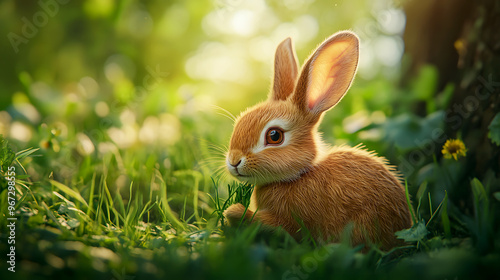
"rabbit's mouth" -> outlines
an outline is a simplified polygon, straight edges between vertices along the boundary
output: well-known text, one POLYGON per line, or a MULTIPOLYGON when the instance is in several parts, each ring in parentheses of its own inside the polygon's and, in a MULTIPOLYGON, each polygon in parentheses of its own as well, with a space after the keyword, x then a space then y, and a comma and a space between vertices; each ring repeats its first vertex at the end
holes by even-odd
POLYGON ((231 175, 233 175, 235 177, 239 178, 243 178, 250 177, 249 175, 241 174, 237 167, 233 166, 228 166, 228 169, 231 175))
POLYGON ((249 175, 245 175, 240 173, 236 167, 234 170, 236 174, 232 174, 239 178, 245 178, 250 177, 249 175))
POLYGON ((227 169, 229 170, 230 174, 239 179, 251 177, 250 175, 241 173, 241 169, 242 169, 246 168, 244 167, 246 163, 246 157, 241 157, 238 162, 234 164, 228 159, 226 161, 227 169))

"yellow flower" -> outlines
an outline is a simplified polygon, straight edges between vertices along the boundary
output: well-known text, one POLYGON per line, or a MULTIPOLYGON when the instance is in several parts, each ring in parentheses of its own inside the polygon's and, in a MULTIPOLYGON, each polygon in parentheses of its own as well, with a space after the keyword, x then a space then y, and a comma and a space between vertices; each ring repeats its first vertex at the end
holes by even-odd
POLYGON ((457 139, 448 139, 443 146, 442 153, 446 159, 451 159, 452 157, 456 160, 458 160, 458 158, 462 156, 465 157, 466 155, 467 150, 464 143, 461 140, 457 139))

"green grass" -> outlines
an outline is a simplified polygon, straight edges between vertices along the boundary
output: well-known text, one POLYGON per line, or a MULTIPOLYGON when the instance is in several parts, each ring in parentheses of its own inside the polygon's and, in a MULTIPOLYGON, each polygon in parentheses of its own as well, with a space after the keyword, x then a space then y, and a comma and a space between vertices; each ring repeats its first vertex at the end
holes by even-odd
MULTIPOLYGON (((498 201, 490 197, 482 183, 476 179, 471 181, 472 199, 474 207, 473 216, 447 210, 448 198, 447 194, 436 206, 424 182, 413 199, 415 204, 415 227, 397 234, 409 242, 406 246, 383 252, 375 248, 364 254, 360 248, 350 248, 347 243, 333 244, 316 244, 310 240, 296 241, 283 231, 265 232, 257 225, 243 226, 236 229, 225 227, 222 212, 232 203, 239 202, 248 205, 253 186, 233 183, 222 183, 195 169, 169 171, 157 166, 148 171, 138 166, 145 173, 133 172, 137 165, 132 164, 121 171, 132 175, 120 191, 113 185, 120 169, 116 154, 112 158, 81 158, 80 169, 74 171, 74 178, 56 180, 54 175, 34 181, 25 172, 26 167, 44 161, 41 150, 29 149, 18 153, 13 157, 5 142, 1 150, 5 155, 1 166, 15 166, 17 171, 16 238, 16 273, 7 272, 6 261, 0 264, 2 278, 7 276, 11 279, 40 279, 70 277, 78 279, 162 279, 170 278, 247 279, 316 279, 320 278, 379 279, 450 279, 485 278, 498 274, 500 261, 498 234, 495 230, 493 206, 497 207, 498 201), (423 211, 425 200, 429 212, 423 211)), ((3 257, 9 248, 3 241, 0 246, 3 257)), ((6 228, 7 221, 4 216, 0 221, 2 229, 6 228)), ((0 197, 5 202, 7 189, 3 188, 0 197)), ((2 213, 6 213, 6 204, 2 204, 2 213)), ((120 157, 128 157, 126 151, 120 157)))
MULTIPOLYGON (((352 248, 345 242, 334 244, 319 244, 308 238, 295 240, 282 230, 269 231, 256 224, 232 228, 225 226, 223 211, 236 201, 248 206, 253 187, 235 182, 220 174, 225 144, 230 137, 231 122, 215 112, 193 112, 153 106, 147 102, 134 107, 133 102, 126 102, 115 108, 103 119, 90 110, 79 110, 74 103, 62 104, 63 110, 55 110, 45 101, 26 95, 23 102, 35 103, 43 121, 40 125, 25 120, 16 105, 8 107, 13 122, 22 123, 31 130, 32 136, 26 143, 11 136, 0 141, 0 210, 0 257, 0 279, 56 279, 69 277, 77 279, 171 279, 197 278, 204 279, 439 279, 489 279, 500 274, 500 239, 498 217, 500 213, 500 186, 492 166, 481 181, 475 178, 466 157, 456 161, 442 158, 439 154, 439 143, 433 143, 437 148, 410 167, 402 168, 412 152, 423 152, 414 139, 428 139, 435 129, 443 127, 445 103, 429 107, 429 116, 422 118, 402 109, 394 113, 388 104, 370 96, 377 92, 398 92, 394 96, 409 96, 403 90, 394 88, 386 81, 371 85, 359 85, 352 90, 357 94, 347 95, 342 106, 326 115, 321 129, 327 142, 357 144, 363 141, 367 147, 385 156, 404 172, 407 199, 411 204, 414 227, 398 232, 397 236, 408 242, 403 246, 384 253, 375 247, 363 253, 360 247, 352 248), (119 141, 134 137, 113 138, 113 129, 135 129, 136 138, 147 127, 145 119, 153 117, 160 121, 162 115, 170 132, 166 138, 150 142, 143 140, 123 144, 119 141), (16 171, 16 202, 14 206, 16 273, 8 272, 7 256, 10 252, 8 210, 9 182, 5 178, 12 165, 16 171), (364 126, 354 132, 348 132, 341 126, 346 117, 355 122, 369 111, 384 115, 385 122, 364 122, 364 126), (377 138, 362 136, 370 131, 386 136, 377 138)), ((108 97, 100 96, 84 102, 94 105, 108 97)), ((410 107, 412 99, 404 97, 403 106, 410 107)))

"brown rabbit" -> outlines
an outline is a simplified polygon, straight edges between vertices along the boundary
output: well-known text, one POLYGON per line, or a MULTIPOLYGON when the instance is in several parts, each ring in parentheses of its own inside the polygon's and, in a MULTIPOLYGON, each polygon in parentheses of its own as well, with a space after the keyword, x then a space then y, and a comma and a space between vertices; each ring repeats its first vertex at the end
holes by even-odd
POLYGON ((305 64, 297 81, 298 69, 295 54, 289 37, 278 46, 275 58, 274 84, 268 100, 244 111, 236 121, 226 158, 227 169, 237 179, 256 185, 250 207, 246 212, 242 204, 233 204, 223 213, 231 225, 237 225, 241 220, 258 221, 266 225, 276 227, 281 226, 296 238, 301 227, 298 221, 302 221, 314 238, 321 241, 338 241, 346 226, 351 225, 351 245, 366 244, 379 244, 382 249, 388 249, 400 243, 395 237, 394 232, 413 226, 404 191, 398 176, 386 160, 358 146, 354 147, 341 146, 329 148, 323 144, 317 129, 324 112, 335 106, 349 89, 357 68, 359 53, 359 39, 353 32, 343 31, 333 35, 320 45, 305 64))

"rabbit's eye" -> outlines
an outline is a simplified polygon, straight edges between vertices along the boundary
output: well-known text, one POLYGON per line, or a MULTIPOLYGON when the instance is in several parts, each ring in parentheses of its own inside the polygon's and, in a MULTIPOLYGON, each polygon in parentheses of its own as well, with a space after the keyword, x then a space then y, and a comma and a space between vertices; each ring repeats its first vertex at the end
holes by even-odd
POLYGON ((266 134, 266 145, 279 145, 283 143, 284 139, 284 134, 283 130, 277 127, 273 127, 269 128, 266 134))

